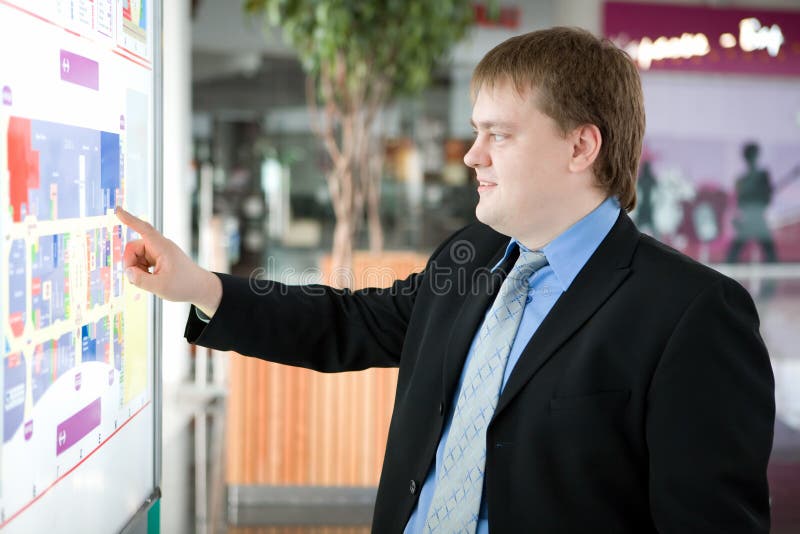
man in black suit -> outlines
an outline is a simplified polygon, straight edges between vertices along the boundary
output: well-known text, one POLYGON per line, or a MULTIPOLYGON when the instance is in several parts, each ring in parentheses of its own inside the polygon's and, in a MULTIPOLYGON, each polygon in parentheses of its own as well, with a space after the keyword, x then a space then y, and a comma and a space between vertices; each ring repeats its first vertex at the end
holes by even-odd
POLYGON ((464 162, 476 171, 480 200, 475 212, 480 222, 458 231, 434 252, 424 270, 383 290, 340 291, 322 286, 259 285, 253 281, 203 271, 150 226, 120 210, 119 217, 143 236, 126 247, 125 262, 131 282, 168 299, 193 302, 185 333, 190 342, 326 372, 346 371, 378 366, 399 366, 397 392, 373 522, 374 533, 459 532, 676 532, 769 532, 769 503, 766 468, 771 447, 774 417, 773 376, 752 300, 739 284, 640 233, 625 213, 635 205, 635 180, 644 129, 643 103, 638 72, 624 52, 580 29, 555 28, 511 38, 488 53, 475 70, 472 87, 475 141, 464 162))

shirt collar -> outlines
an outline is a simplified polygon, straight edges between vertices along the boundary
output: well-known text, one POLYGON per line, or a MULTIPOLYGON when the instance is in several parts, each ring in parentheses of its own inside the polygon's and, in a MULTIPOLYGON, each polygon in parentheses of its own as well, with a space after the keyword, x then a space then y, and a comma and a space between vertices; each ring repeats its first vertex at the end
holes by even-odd
MULTIPOLYGON (((579 220, 541 249, 561 286, 562 290, 566 291, 585 264, 611 229, 619 216, 620 208, 618 200, 614 197, 609 197, 591 212, 579 220)), ((501 260, 492 269, 493 273, 509 257, 516 246, 524 250, 528 250, 521 242, 512 237, 501 260)))

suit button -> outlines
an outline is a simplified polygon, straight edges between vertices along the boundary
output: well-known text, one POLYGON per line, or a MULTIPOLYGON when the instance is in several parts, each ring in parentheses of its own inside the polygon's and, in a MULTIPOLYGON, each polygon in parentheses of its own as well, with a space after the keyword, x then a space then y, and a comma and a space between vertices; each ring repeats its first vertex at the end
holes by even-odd
POLYGON ((409 487, 409 492, 411 495, 415 495, 417 490, 417 484, 415 480, 410 480, 409 487))
POLYGON ((444 403, 442 402, 440 402, 438 407, 439 415, 443 415, 444 413, 444 403))

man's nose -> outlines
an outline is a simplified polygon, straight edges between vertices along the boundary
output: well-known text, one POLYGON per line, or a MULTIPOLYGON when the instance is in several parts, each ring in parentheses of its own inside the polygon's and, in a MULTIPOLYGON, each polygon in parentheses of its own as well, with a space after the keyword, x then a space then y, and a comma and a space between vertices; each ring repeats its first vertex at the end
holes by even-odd
POLYGON ((483 140, 478 136, 475 140, 469 151, 464 155, 464 162, 469 168, 485 167, 491 164, 488 151, 483 140))

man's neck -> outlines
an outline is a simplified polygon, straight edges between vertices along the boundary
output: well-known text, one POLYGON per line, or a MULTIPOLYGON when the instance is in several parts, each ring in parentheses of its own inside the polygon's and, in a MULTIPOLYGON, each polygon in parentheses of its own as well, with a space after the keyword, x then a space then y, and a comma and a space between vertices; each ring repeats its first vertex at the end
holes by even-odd
POLYGON ((605 195, 588 197, 584 201, 579 204, 573 204, 573 208, 567 212, 563 212, 563 217, 561 217, 546 228, 541 228, 541 231, 529 233, 522 236, 513 236, 528 249, 533 250, 540 250, 559 236, 598 207, 608 198, 605 195))

